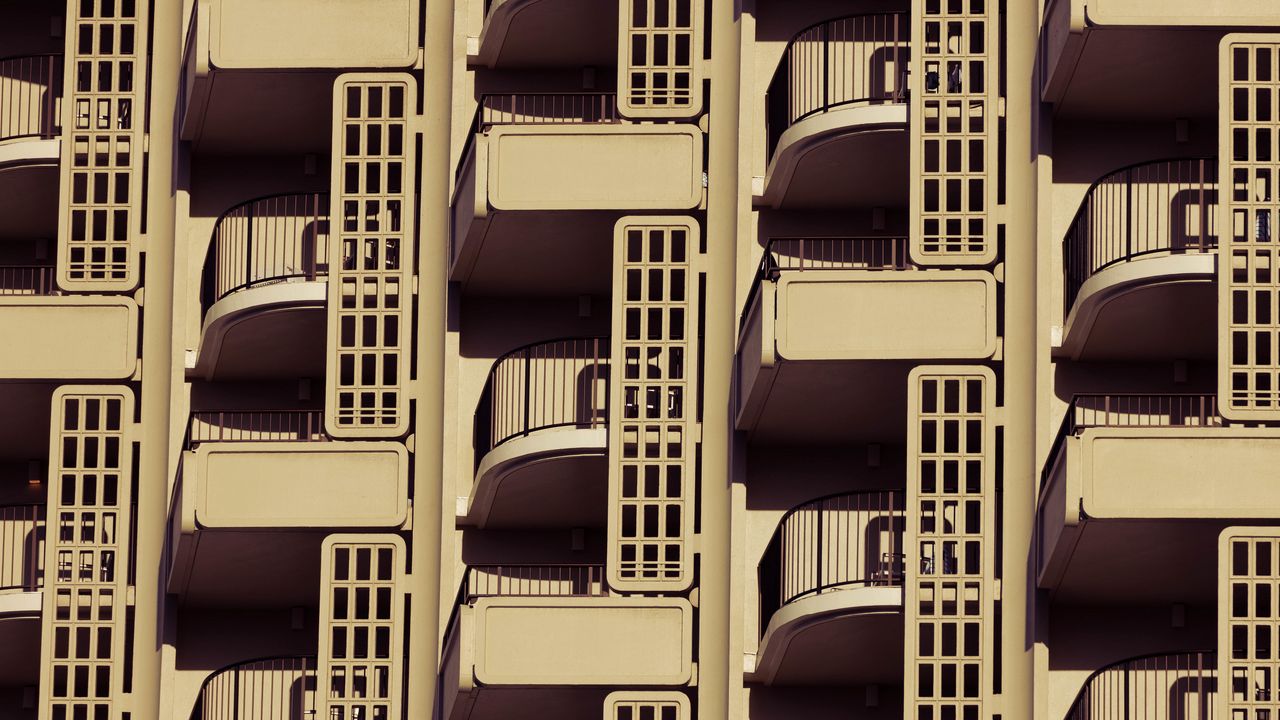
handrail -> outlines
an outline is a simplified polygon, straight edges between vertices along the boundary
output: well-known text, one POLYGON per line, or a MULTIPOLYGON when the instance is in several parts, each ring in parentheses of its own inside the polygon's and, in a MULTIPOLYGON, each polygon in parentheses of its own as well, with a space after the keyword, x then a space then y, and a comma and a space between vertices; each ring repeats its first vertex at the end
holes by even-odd
POLYGON ((0 267, 0 296, 40 296, 55 295, 59 292, 56 282, 54 265, 6 265, 0 267))
POLYGON ((202 305, 205 312, 216 302, 235 292, 252 287, 295 279, 313 280, 327 275, 329 262, 329 197, 326 192, 273 194, 243 201, 224 212, 215 223, 205 264, 202 286, 202 305))
POLYGON ((610 344, 607 335, 542 341, 515 348, 496 359, 488 375, 476 407, 473 438, 476 468, 486 453, 512 439, 525 436, 535 431, 561 427, 592 428, 603 427, 609 418, 608 391, 610 344))
POLYGON ((53 138, 61 133, 60 103, 63 91, 62 54, 47 53, 6 57, 0 58, 0 141, 24 138, 53 138))
POLYGON ((766 119, 769 156, 773 154, 785 130, 805 118, 851 104, 900 103, 906 100, 906 69, 909 61, 910 19, 906 12, 882 12, 849 15, 826 20, 798 31, 788 43, 766 93, 766 119))
POLYGON ((904 570, 902 535, 905 525, 904 513, 905 495, 902 491, 839 492, 808 501, 789 510, 781 519, 763 554, 758 567, 758 584, 760 595, 760 633, 764 633, 773 615, 783 607, 802 598, 849 586, 896 586, 901 584, 904 570))
POLYGON ((488 93, 480 95, 477 100, 477 107, 463 145, 455 172, 455 180, 459 179, 475 141, 476 136, 497 125, 607 124, 615 124, 623 121, 617 110, 616 92, 562 92, 558 93, 488 93))
POLYGON ((191 716, 191 720, 309 720, 315 717, 316 671, 316 656, 273 656, 237 662, 214 671, 202 682, 191 716))
POLYGON ((184 448, 191 449, 204 442, 322 442, 331 440, 324 429, 323 411, 317 410, 228 411, 216 410, 192 411, 189 419, 184 448))
POLYGON ((746 318, 763 282, 776 282, 782 271, 861 270, 911 270, 917 267, 909 258, 907 238, 879 236, 835 236, 831 237, 781 237, 768 239, 759 266, 745 300, 739 328, 745 325, 746 318))
POLYGON ((1216 707, 1215 696, 1218 691, 1216 653, 1212 651, 1187 651, 1138 656, 1107 665, 1094 672, 1086 679, 1066 714, 1064 720, 1165 720, 1196 717, 1205 720, 1214 720, 1216 707))
POLYGON ((1086 393, 1073 395, 1048 455, 1042 474, 1041 488, 1047 487, 1048 476, 1067 438, 1089 428, 1110 427, 1122 428, 1141 427, 1221 427, 1225 422, 1218 410, 1216 394, 1203 393, 1167 394, 1120 394, 1086 393))
POLYGON ((40 504, 0 505, 0 590, 13 590, 34 591, 43 586, 44 574, 45 506, 40 504))
POLYGON ((1217 159, 1212 157, 1194 157, 1146 161, 1114 170, 1095 181, 1087 190, 1063 240, 1064 286, 1064 312, 1069 312, 1085 282, 1096 273, 1111 266, 1154 254, 1204 253, 1216 248, 1218 241, 1217 195, 1218 191, 1217 159))

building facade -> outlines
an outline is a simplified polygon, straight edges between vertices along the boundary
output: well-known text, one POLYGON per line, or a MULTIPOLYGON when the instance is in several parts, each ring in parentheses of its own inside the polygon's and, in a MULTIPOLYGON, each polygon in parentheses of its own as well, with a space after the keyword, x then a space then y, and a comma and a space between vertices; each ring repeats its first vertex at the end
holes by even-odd
POLYGON ((31 720, 645 720, 897 718, 907 720, 1280 720, 1280 246, 1273 237, 1280 169, 1280 4, 1260 0, 11 0, 0 4, 0 398, 0 719, 31 720))

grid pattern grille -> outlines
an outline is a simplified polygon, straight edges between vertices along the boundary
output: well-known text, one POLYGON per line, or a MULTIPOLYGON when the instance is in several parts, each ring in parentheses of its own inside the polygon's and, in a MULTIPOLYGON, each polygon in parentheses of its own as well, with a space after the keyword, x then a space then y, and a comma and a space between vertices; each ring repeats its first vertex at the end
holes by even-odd
POLYGON ((619 85, 619 108, 623 115, 634 117, 687 117, 697 114, 702 105, 701 70, 702 3, 695 0, 619 0, 620 40, 619 85))
POLYGON ((147 4, 131 0, 78 0, 69 4, 66 75, 65 128, 61 184, 61 213, 58 249, 58 281, 63 288, 86 291, 127 291, 135 287, 138 250, 135 239, 141 232, 142 141, 145 115, 147 4))
POLYGON ((1277 683, 1280 679, 1280 657, 1277 653, 1277 639, 1280 632, 1280 610, 1277 606, 1280 580, 1280 538, 1275 528, 1231 528, 1224 532, 1220 540, 1219 571, 1219 683, 1225 683, 1218 694, 1221 703, 1219 716, 1229 720, 1274 720, 1280 713, 1280 697, 1277 693, 1277 683))
POLYGON ((47 578, 43 608, 42 681, 40 685, 40 717, 46 720, 115 720, 119 715, 118 701, 123 690, 125 613, 129 548, 132 397, 126 389, 68 387, 54 393, 46 567, 55 569, 47 578))
POLYGON ((336 219, 329 256, 338 260, 330 267, 329 297, 328 430, 334 437, 396 437, 409 429, 405 389, 409 373, 407 342, 409 328, 413 253, 413 141, 408 117, 415 105, 413 81, 405 76, 375 77, 368 75, 340 76, 335 87, 334 167, 331 217, 336 219))
POLYGON ((993 632, 992 569, 994 561, 992 463, 993 428, 988 416, 993 405, 994 376, 988 369, 975 368, 920 368, 912 373, 909 389, 910 404, 908 501, 909 517, 905 546, 916 555, 908 560, 905 601, 907 637, 907 717, 917 720, 979 720, 982 716, 990 666, 987 660, 993 632))
POLYGON ((1232 42, 1225 42, 1222 68, 1225 97, 1220 99, 1221 126, 1221 185, 1229 231, 1221 234, 1220 284, 1219 391, 1220 405, 1225 416, 1239 420, 1263 420, 1280 418, 1280 314, 1276 313, 1280 292, 1280 249, 1273 230, 1278 201, 1274 184, 1280 174, 1280 160, 1277 156, 1277 99, 1280 94, 1280 43, 1232 42))
POLYGON ((391 720, 399 718, 402 641, 402 571, 404 552, 403 542, 395 536, 346 535, 328 537, 323 544, 324 583, 321 601, 322 634, 320 639, 319 680, 323 697, 322 715, 329 720, 391 720))
POLYGON ((921 69, 912 80, 912 94, 920 100, 911 103, 912 169, 919 185, 913 191, 914 214, 911 249, 914 261, 923 264, 983 265, 994 261, 997 249, 990 214, 995 198, 990 171, 996 165, 995 72, 998 63, 992 42, 997 24, 996 3, 991 0, 916 0, 914 15, 912 67, 921 69))
POLYGON ((610 461, 609 578, 612 586, 629 589, 680 590, 691 582, 689 539, 691 531, 695 451, 693 443, 696 367, 697 288, 691 255, 697 248, 697 226, 687 218, 625 218, 617 224, 615 255, 615 287, 622 288, 622 297, 615 305, 611 377, 615 378, 610 406, 618 409, 610 428, 610 461))
POLYGON ((682 693, 666 691, 618 691, 610 694, 605 701, 604 720, 690 720, 690 704, 687 696, 682 693))

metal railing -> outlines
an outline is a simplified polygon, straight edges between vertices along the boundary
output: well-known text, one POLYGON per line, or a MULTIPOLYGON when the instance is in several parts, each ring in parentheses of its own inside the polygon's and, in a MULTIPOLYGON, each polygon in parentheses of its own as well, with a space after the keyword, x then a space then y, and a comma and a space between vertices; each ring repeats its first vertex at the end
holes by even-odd
POLYGON ((1064 283, 1064 311, 1069 312, 1083 284, 1093 275, 1110 266, 1155 254, 1202 253, 1216 249, 1220 224, 1217 217, 1218 189, 1217 162, 1216 158, 1187 158, 1145 162, 1116 170, 1098 180, 1088 189, 1063 241, 1064 283))
POLYGON ((0 296, 14 296, 53 295, 59 293, 55 278, 55 267, 46 265, 32 266, 0 266, 0 296))
POLYGON ((762 282, 776 282, 783 271, 861 270, 907 270, 917 268, 908 256, 908 239, 893 237, 852 237, 770 238, 765 247, 761 261, 745 301, 742 322, 759 292, 762 282))
POLYGON ((316 657, 298 656, 282 656, 245 661, 224 668, 209 676, 200 688, 190 720, 311 720, 315 717, 316 683, 316 657))
POLYGON ((459 178, 477 136, 497 125, 607 124, 619 123, 623 120, 617 112, 616 92, 573 92, 569 93, 502 93, 482 94, 478 99, 477 108, 461 152, 454 177, 459 178))
POLYGON ((758 568, 760 599, 760 633, 764 633, 772 616, 782 607, 801 598, 848 586, 895 586, 901 584, 904 570, 902 535, 904 528, 904 492, 875 491, 837 494, 809 501, 790 510, 782 518, 763 555, 758 568))
POLYGON ((33 591, 43 586, 44 566, 45 508, 42 504, 0 506, 0 590, 16 590, 33 591))
POLYGON ((0 58, 0 140, 24 138, 53 138, 61 133, 60 109, 63 82, 62 57, 58 53, 0 58))
POLYGON ((185 446, 190 449, 202 442, 320 442, 331 440, 324 430, 323 410, 289 410, 285 411, 197 411, 190 414, 185 446))
POLYGON ((766 101, 766 118, 770 157, 775 149, 784 131, 804 118, 850 104, 865 103, 906 102, 906 74, 910 53, 910 19, 908 13, 892 12, 846 16, 821 22, 798 32, 789 42, 767 90, 766 101))
POLYGON ((222 213, 215 224, 205 265, 201 301, 206 311, 215 302, 234 292, 255 286, 294 279, 313 280, 328 274, 329 257, 329 196, 325 193, 271 195, 243 202, 222 213))
POLYGON ((1109 665, 1093 673, 1085 682, 1065 716, 1065 720, 1209 720, 1215 719, 1215 701, 1217 690, 1216 652, 1184 652, 1136 657, 1109 665))
POLYGON ((523 346, 497 358, 490 371, 476 408, 474 430, 475 461, 477 466, 485 454, 507 441, 536 431, 560 427, 590 428, 603 427, 608 421, 608 389, 610 342, 608 336, 551 340, 523 346))

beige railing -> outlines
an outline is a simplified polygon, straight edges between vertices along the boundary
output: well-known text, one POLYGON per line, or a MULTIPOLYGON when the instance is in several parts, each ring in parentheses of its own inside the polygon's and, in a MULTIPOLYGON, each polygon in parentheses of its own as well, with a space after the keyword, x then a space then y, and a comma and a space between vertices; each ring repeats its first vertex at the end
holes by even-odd
POLYGON ((50 295, 57 294, 58 290, 55 279, 55 267, 46 265, 32 266, 0 266, 0 296, 19 296, 50 295))
POLYGON ((43 585, 45 527, 45 510, 44 505, 22 505, 0 506, 0 590, 35 590, 43 585))
POLYGON ((290 410, 286 411, 199 411, 191 413, 186 443, 188 447, 204 442, 267 442, 272 441, 291 442, 313 442, 330 440, 324 429, 323 411, 318 410, 290 410))
POLYGON ((190 720, 313 720, 315 715, 316 674, 314 657, 274 657, 241 662, 218 671, 207 679, 200 690, 190 720))
POLYGON ((1217 690, 1216 654, 1211 652, 1187 652, 1183 653, 1145 656, 1122 661, 1100 669, 1088 678, 1066 715, 1065 720, 1213 720, 1215 716, 1215 701, 1217 690))
POLYGON ((24 138, 52 138, 61 133, 60 113, 62 90, 62 56, 54 54, 37 55, 0 58, 0 140, 24 138))

